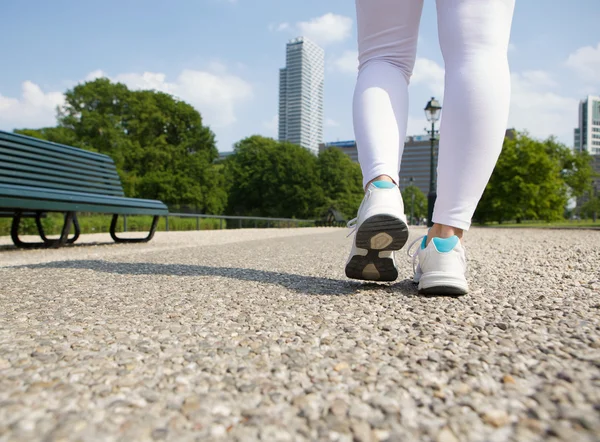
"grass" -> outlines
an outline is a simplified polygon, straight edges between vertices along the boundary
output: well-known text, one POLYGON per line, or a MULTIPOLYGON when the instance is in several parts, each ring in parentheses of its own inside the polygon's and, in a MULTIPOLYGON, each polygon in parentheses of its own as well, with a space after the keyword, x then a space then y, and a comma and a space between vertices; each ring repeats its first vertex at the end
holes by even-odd
MULTIPOLYGON (((169 231, 186 231, 201 230, 209 230, 246 228, 289 227, 309 227, 315 225, 311 223, 282 222, 275 224, 264 221, 242 220, 233 220, 202 218, 198 221, 194 218, 185 218, 169 216, 169 231)), ((93 233, 108 233, 110 226, 112 215, 78 213, 77 216, 82 234, 93 233)), ((127 216, 127 232, 146 232, 151 228, 152 216, 127 216)), ((42 219, 42 224, 47 235, 59 235, 63 222, 63 214, 51 213, 42 219)), ((21 222, 20 235, 26 235, 30 234, 37 235, 37 230, 34 218, 24 218, 21 222)), ((0 236, 10 235, 11 223, 11 218, 0 218, 0 236)), ((159 217, 157 231, 166 231, 166 217, 159 217)), ((123 232, 123 217, 119 217, 117 232, 123 232)))
MULTIPOLYGON (((92 214, 78 213, 78 220, 82 234, 93 233, 109 233, 110 225, 112 219, 111 215, 92 214)), ((152 220, 152 216, 127 216, 127 232, 147 232, 150 228, 152 220)), ((59 235, 63 220, 62 214, 50 213, 47 217, 42 219, 42 224, 47 235, 59 235)), ((169 231, 183 231, 196 230, 197 226, 196 219, 190 218, 185 218, 169 217, 169 231)), ((200 219, 199 226, 201 230, 213 230, 220 229, 220 227, 227 228, 226 219, 221 224, 219 219, 200 219)), ((37 230, 34 218, 24 218, 21 222, 20 235, 37 234, 37 230)), ((5 235, 10 235, 11 222, 11 218, 0 218, 0 236, 5 235)), ((166 230, 166 221, 165 217, 160 217, 157 230, 162 231, 166 230)), ((123 217, 119 217, 117 232, 123 232, 123 217)))
POLYGON ((590 219, 588 220, 574 220, 572 221, 568 220, 551 222, 535 221, 523 221, 520 223, 513 222, 498 224, 500 223, 491 223, 479 226, 484 227, 507 228, 546 228, 569 229, 586 229, 595 228, 600 229, 600 220, 594 221, 590 219))

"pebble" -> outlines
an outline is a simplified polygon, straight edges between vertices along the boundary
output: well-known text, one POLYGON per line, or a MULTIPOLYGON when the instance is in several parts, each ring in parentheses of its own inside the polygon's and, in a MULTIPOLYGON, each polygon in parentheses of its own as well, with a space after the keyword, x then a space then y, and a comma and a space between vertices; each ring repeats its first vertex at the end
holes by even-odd
POLYGON ((459 442, 459 441, 450 428, 446 427, 444 427, 438 434, 436 438, 436 442, 459 442))
MULTIPOLYGON (((158 233, 152 243, 0 252, 0 440, 94 440, 375 441, 424 440, 437 442, 535 440, 595 441, 600 433, 599 397, 594 385, 598 378, 597 354, 600 347, 600 304, 594 295, 599 285, 600 235, 590 231, 515 230, 473 227, 467 238, 471 293, 461 298, 423 298, 408 279, 412 273, 410 260, 397 259, 401 276, 397 283, 373 284, 347 280, 342 269, 350 241, 341 229, 241 229, 217 231, 158 233)), ((426 230, 413 227, 411 240, 426 230)))
POLYGON ((505 410, 490 410, 484 413, 482 418, 484 422, 495 427, 501 427, 509 423, 509 417, 505 410))

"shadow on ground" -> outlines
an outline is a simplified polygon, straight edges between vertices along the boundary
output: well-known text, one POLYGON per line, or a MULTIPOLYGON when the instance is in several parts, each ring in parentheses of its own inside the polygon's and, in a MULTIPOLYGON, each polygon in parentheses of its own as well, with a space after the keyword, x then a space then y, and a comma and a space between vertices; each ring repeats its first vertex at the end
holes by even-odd
POLYGON ((65 269, 88 270, 107 273, 125 275, 162 275, 187 277, 214 276, 263 283, 276 284, 291 290, 312 295, 324 295, 337 296, 348 295, 367 290, 377 290, 391 292, 397 295, 416 296, 416 288, 409 279, 392 285, 387 285, 372 283, 364 283, 357 281, 336 279, 254 269, 203 266, 199 265, 145 263, 130 263, 112 262, 100 260, 77 260, 75 261, 61 261, 31 265, 18 266, 12 268, 45 269, 65 269))
POLYGON ((14 246, 16 245, 10 244, 0 245, 0 252, 21 252, 31 250, 61 250, 69 248, 89 247, 94 246, 99 246, 120 245, 112 241, 108 241, 104 242, 88 242, 73 244, 67 244, 58 248, 48 247, 42 244, 39 244, 27 247, 21 248, 14 246))

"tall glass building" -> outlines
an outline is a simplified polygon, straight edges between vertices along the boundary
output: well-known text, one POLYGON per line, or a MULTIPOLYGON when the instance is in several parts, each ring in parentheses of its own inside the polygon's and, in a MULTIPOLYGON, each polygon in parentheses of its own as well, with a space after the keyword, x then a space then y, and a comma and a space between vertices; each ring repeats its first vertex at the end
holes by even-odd
POLYGON ((579 108, 579 127, 574 129, 574 151, 586 151, 592 155, 600 155, 600 97, 594 96, 589 96, 585 99, 580 101, 579 108))
POLYGON ((290 41, 286 47, 286 67, 280 70, 279 99, 279 140, 292 142, 308 149, 314 153, 318 153, 319 144, 323 141, 323 100, 324 78, 324 50, 304 37, 300 37, 290 41))

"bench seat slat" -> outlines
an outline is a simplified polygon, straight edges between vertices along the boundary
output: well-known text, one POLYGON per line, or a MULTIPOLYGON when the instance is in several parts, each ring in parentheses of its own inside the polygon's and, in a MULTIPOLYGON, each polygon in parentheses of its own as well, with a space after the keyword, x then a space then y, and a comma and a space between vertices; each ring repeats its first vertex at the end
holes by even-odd
POLYGON ((54 212, 69 212, 67 211, 130 215, 155 215, 164 216, 168 214, 168 208, 158 206, 152 207, 142 207, 127 205, 93 204, 90 202, 73 202, 63 201, 45 200, 27 199, 18 197, 12 198, 5 198, 0 195, 0 204, 4 207, 10 207, 14 209, 34 211, 54 212))
POLYGON ((135 205, 137 204, 142 206, 147 204, 156 203, 164 205, 161 201, 107 195, 79 192, 67 191, 26 186, 0 184, 0 197, 5 196, 22 196, 28 198, 50 199, 70 201, 80 198, 96 201, 100 203, 104 201, 119 202, 135 205))
POLYGON ((23 145, 7 142, 0 140, 0 153, 7 153, 11 155, 21 156, 36 159, 42 159, 57 164, 77 164, 88 170, 99 171, 113 170, 115 167, 114 162, 102 161, 94 161, 89 158, 80 158, 67 155, 61 155, 51 152, 49 153, 42 150, 23 145))
POLYGON ((119 190, 122 188, 119 182, 107 180, 103 182, 93 181, 88 180, 87 177, 82 177, 70 176, 73 178, 65 177, 61 177, 53 175, 43 175, 40 173, 34 173, 22 171, 5 169, 0 169, 0 177, 12 177, 16 179, 26 179, 36 181, 40 183, 37 187, 42 187, 42 186, 51 188, 57 185, 67 186, 67 191, 70 187, 75 191, 81 190, 81 187, 91 188, 85 192, 101 192, 104 190, 119 190))
POLYGON ((19 145, 25 145, 46 151, 50 155, 58 155, 62 157, 72 158, 74 156, 80 157, 82 159, 88 159, 95 163, 99 161, 104 162, 113 163, 112 159, 109 156, 102 154, 85 150, 80 148, 64 145, 23 135, 6 132, 0 132, 0 142, 16 143, 19 145))
MULTIPOLYGON (((85 192, 100 195, 107 195, 124 197, 124 194, 121 188, 115 188, 111 190, 103 190, 99 192, 93 188, 87 188, 83 186, 76 187, 72 186, 57 184, 52 184, 52 190, 59 190, 77 192, 85 192)), ((35 187, 44 183, 38 180, 30 180, 21 178, 9 177, 5 177, 0 174, 0 185, 8 184, 22 186, 35 187)))
MULTIPOLYGON (((32 204, 27 203, 27 207, 11 206, 7 206, 13 208, 19 208, 37 210, 45 210, 45 207, 35 208, 35 201, 42 203, 47 202, 71 204, 84 204, 98 207, 99 206, 120 208, 127 207, 134 209, 152 209, 163 212, 169 210, 161 201, 102 195, 90 194, 79 192, 67 192, 57 191, 39 188, 5 185, 0 185, 0 201, 11 199, 17 199, 23 201, 30 201, 32 204)), ((0 205, 7 207, 3 204, 0 205)))
POLYGON ((160 201, 125 197, 120 178, 113 160, 109 156, 72 147, 11 133, 0 131, 0 210, 7 212, 13 211, 36 212, 88 212, 138 215, 168 215, 168 207, 160 201))
POLYGON ((44 172, 55 174, 63 176, 67 173, 71 173, 79 175, 83 174, 90 179, 97 179, 101 180, 112 179, 120 182, 120 178, 117 172, 106 169, 103 171, 90 171, 82 169, 77 163, 65 164, 57 164, 46 161, 42 158, 36 159, 21 157, 13 155, 7 155, 0 153, 0 162, 4 163, 5 167, 13 169, 26 170, 31 167, 39 168, 44 172))

